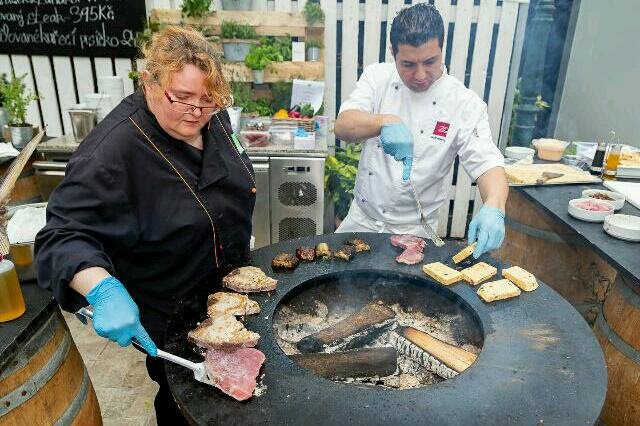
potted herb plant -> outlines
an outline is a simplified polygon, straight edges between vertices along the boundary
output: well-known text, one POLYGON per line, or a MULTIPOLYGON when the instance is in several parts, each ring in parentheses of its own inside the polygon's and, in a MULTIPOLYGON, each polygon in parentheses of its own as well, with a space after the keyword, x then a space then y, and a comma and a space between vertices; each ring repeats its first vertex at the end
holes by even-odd
POLYGON ((245 59, 245 65, 252 70, 253 76, 253 82, 257 84, 262 84, 264 81, 264 70, 272 61, 270 54, 270 46, 256 45, 251 48, 245 59))
POLYGON ((317 22, 324 22, 324 18, 325 16, 323 11, 320 5, 320 0, 308 0, 304 7, 303 12, 308 25, 312 25, 317 22))
POLYGON ((184 0, 181 7, 181 11, 183 16, 191 18, 201 18, 208 14, 210 10, 213 0, 184 0))
POLYGON ((306 60, 312 62, 316 62, 320 60, 320 50, 323 46, 322 41, 313 39, 305 42, 306 52, 306 60))
POLYGON ((256 44, 255 40, 257 36, 254 28, 248 25, 240 24, 234 21, 223 21, 221 28, 221 34, 223 50, 225 59, 229 61, 244 61, 252 46, 256 44))
POLYGON ((4 102, 4 96, 2 93, 1 87, 8 82, 6 78, 6 74, 2 73, 0 76, 0 129, 1 133, 0 134, 0 138, 1 138, 7 141, 9 140, 8 128, 7 126, 9 122, 8 116, 3 106, 4 102), (4 130, 6 126, 6 131, 4 130))
POLYGON ((222 0, 222 9, 224 10, 247 11, 252 9, 252 0, 222 0))
POLYGON ((346 216, 353 198, 353 190, 355 185, 356 177, 362 146, 361 144, 347 144, 346 149, 336 148, 335 155, 327 157, 325 163, 325 194, 329 202, 334 203, 335 221, 336 228, 340 223, 346 216))
POLYGON ((9 127, 11 135, 11 142, 16 149, 22 149, 33 138, 34 130, 34 126, 26 122, 26 113, 29 103, 39 98, 25 87, 24 80, 26 74, 19 77, 15 77, 10 81, 6 83, 3 82, 0 86, 0 92, 3 98, 3 104, 9 119, 9 127))

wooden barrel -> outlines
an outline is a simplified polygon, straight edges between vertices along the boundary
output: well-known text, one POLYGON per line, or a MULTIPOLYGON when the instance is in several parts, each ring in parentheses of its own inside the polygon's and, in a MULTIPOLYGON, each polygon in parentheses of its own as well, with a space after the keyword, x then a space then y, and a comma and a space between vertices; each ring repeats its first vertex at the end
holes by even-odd
POLYGON ((53 313, 22 347, 15 357, 0 374, 0 425, 101 425, 102 421, 97 398, 85 366, 58 308, 53 313))
POLYGON ((503 246, 494 255, 500 259, 525 268, 551 287, 567 300, 591 323, 595 320, 599 306, 604 300, 608 286, 616 279, 617 271, 582 242, 581 238, 572 230, 558 222, 518 191, 511 188, 506 208, 506 217, 505 222, 506 234, 503 246))
MULTIPOLYGON (((11 198, 9 204, 10 206, 41 202, 42 198, 39 191, 37 183, 37 178, 33 164, 36 159, 37 155, 34 153, 23 169, 12 191, 11 198)), ((0 175, 4 176, 10 167, 11 161, 8 161, 0 166, 0 175)))
POLYGON ((603 314, 599 316, 593 329, 603 349, 607 365, 608 375, 608 388, 604 407, 601 416, 602 421, 607 425, 640 425, 640 332, 640 283, 634 283, 621 276, 611 288, 604 303, 603 314))

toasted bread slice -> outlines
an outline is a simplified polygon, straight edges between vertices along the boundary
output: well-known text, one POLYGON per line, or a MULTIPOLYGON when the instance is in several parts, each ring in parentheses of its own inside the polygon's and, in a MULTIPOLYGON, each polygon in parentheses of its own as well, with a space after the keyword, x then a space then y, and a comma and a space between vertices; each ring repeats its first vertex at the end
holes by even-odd
POLYGON ((459 281, 462 279, 462 273, 451 268, 446 265, 439 262, 435 262, 423 266, 423 272, 440 283, 444 285, 450 285, 459 281))
POLYGON ((508 279, 518 286, 521 289, 528 292, 535 290, 539 286, 536 277, 532 274, 522 268, 518 266, 514 266, 503 270, 502 273, 503 277, 508 279))
POLYGON ((212 318, 208 318, 198 325, 198 327, 188 332, 188 340, 195 344, 204 348, 210 348, 219 349, 235 347, 254 347, 257 343, 260 335, 246 329, 243 324, 232 315, 228 314, 223 314, 212 318))
POLYGON ((257 302, 251 300, 245 295, 227 292, 217 292, 208 296, 207 305, 207 310, 209 317, 214 317, 222 314, 241 315, 248 315, 260 313, 260 308, 257 302))
POLYGON ((474 243, 465 248, 455 255, 452 258, 455 264, 457 264, 461 262, 473 254, 474 251, 476 246, 476 243, 474 243))
POLYGON ((270 291, 275 289, 278 281, 269 277, 259 268, 251 266, 245 266, 233 270, 226 276, 222 280, 222 286, 241 293, 255 292, 270 291))
POLYGON ((479 262, 470 267, 463 270, 461 272, 463 276, 463 279, 473 285, 476 285, 496 275, 498 270, 493 266, 483 262, 479 262))
POLYGON ((519 288, 507 279, 503 279, 490 282, 484 284, 478 289, 477 294, 486 302, 490 302, 519 296, 521 292, 519 288))

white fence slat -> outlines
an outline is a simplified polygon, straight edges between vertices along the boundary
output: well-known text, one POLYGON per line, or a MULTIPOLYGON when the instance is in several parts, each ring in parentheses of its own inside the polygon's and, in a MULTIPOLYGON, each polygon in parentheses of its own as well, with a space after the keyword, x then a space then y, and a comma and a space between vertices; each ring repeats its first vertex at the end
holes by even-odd
POLYGON ((253 9, 255 10, 262 11, 266 11, 267 9, 267 0, 253 0, 253 9))
POLYGON ((216 10, 222 10, 222 1, 220 0, 214 0, 213 3, 213 9, 216 10))
POLYGON ((440 13, 442 17, 444 25, 444 41, 442 50, 443 54, 443 62, 446 51, 447 45, 448 28, 448 24, 451 20, 452 13, 451 12, 451 0, 435 0, 434 4, 436 8, 440 13))
POLYGON ((133 93, 134 89, 133 82, 128 75, 132 68, 132 61, 128 58, 116 58, 115 61, 116 75, 122 77, 124 85, 124 91, 125 97, 133 93))
POLYGON ((56 88, 54 82, 53 73, 50 62, 48 57, 39 55, 31 57, 34 70, 37 70, 34 76, 40 98, 39 102, 46 131, 47 136, 59 136, 63 134, 58 102, 56 98, 56 88))
POLYGON ((181 9, 183 2, 183 0, 172 0, 172 4, 171 5, 172 9, 181 9))
POLYGON ((60 110, 61 110, 64 132, 66 134, 72 133, 71 121, 67 110, 72 107, 77 103, 74 85, 73 72, 71 65, 70 58, 65 56, 54 56, 53 59, 54 71, 56 78, 60 110))
POLYGON ((169 0, 153 0, 153 8, 160 9, 170 9, 171 7, 171 1, 169 0))
MULTIPOLYGON (((437 232, 439 236, 443 237, 447 237, 447 229, 449 213, 449 198, 448 196, 443 204, 438 210, 438 227, 437 232)), ((451 167, 445 179, 446 182, 451 182, 453 177, 453 167, 451 167)), ((450 192, 455 191, 455 187, 451 185, 450 192)))
POLYGON ((86 94, 95 93, 96 90, 94 86, 93 77, 92 79, 93 72, 90 59, 87 57, 74 57, 73 60, 75 72, 75 79, 77 87, 77 91, 80 103, 84 102, 84 97, 86 94))
MULTIPOLYGON (((297 12, 302 12, 304 9, 305 5, 307 1, 308 0, 298 0, 297 3, 297 12)), ((326 15, 326 10, 325 13, 326 15)))
POLYGON ((343 15, 342 26, 341 83, 341 99, 346 100, 355 87, 357 80, 358 52, 359 8, 358 0, 344 0, 342 4, 343 15))
POLYGON ((0 55, 0 74, 6 74, 8 79, 12 77, 12 68, 10 59, 9 55, 1 54, 0 55))
POLYGON ((404 6, 404 0, 388 0, 389 2, 387 8, 387 18, 386 16, 387 23, 386 32, 387 30, 386 39, 386 49, 385 56, 386 62, 393 62, 394 59, 391 50, 390 34, 391 26, 393 20, 397 14, 404 6))
MULTIPOLYGON (((11 58, 13 65, 15 76, 21 76, 26 74, 24 81, 25 86, 34 93, 36 93, 29 57, 25 55, 12 55, 11 58)), ((41 126, 42 124, 40 119, 38 101, 31 101, 27 109, 26 119, 29 123, 36 126, 41 126)))
POLYGON ((112 62, 111 58, 97 57, 93 59, 95 68, 96 76, 113 76, 113 69, 112 62))
POLYGON ((281 12, 291 12, 291 0, 275 0, 275 10, 281 12))
POLYGON ((380 38, 382 14, 381 13, 381 0, 365 0, 364 40, 363 66, 379 62, 380 38))
POLYGON ((335 138, 333 130, 336 113, 336 55, 337 47, 336 43, 337 35, 337 4, 336 0, 321 0, 321 6, 325 13, 324 44, 324 51, 325 49, 324 60, 325 71, 324 114, 330 119, 329 128, 329 132, 327 136, 327 142, 328 146, 334 146, 335 142, 335 138))

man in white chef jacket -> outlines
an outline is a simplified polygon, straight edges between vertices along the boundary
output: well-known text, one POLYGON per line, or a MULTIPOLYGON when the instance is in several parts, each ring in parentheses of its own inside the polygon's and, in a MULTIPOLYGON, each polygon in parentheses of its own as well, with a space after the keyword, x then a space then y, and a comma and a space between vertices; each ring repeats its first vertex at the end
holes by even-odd
POLYGON ((428 223, 437 230, 437 210, 448 198, 450 183, 448 174, 457 154, 464 169, 478 185, 484 205, 471 222, 468 234, 469 243, 477 242, 474 258, 500 247, 504 238, 504 213, 508 190, 504 169, 504 159, 492 139, 488 120, 487 107, 480 97, 446 72, 442 50, 444 35, 443 21, 438 11, 431 5, 421 3, 402 10, 393 20, 390 38, 395 63, 374 64, 366 67, 354 90, 342 105, 334 128, 337 138, 350 141, 362 141, 363 147, 354 192, 354 200, 347 216, 336 232, 385 232, 426 236, 408 180, 413 181, 428 223))

